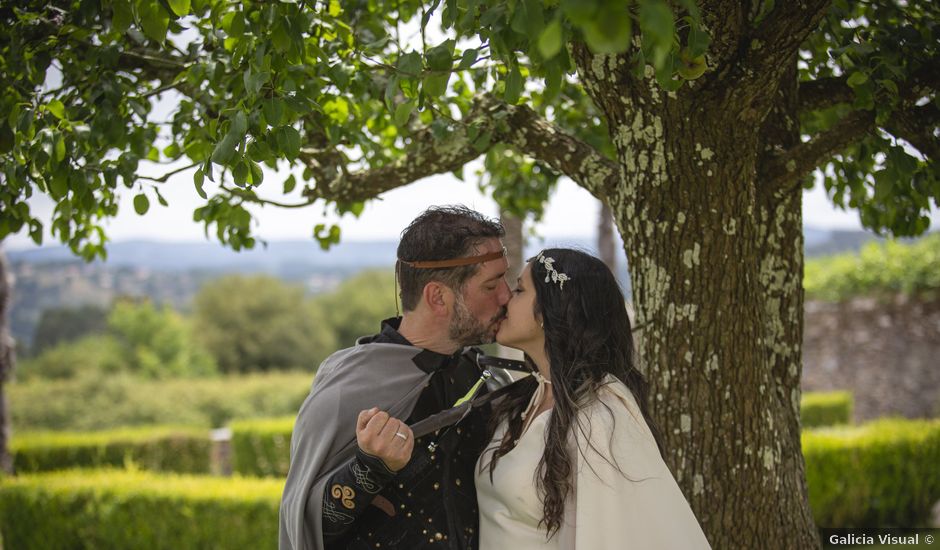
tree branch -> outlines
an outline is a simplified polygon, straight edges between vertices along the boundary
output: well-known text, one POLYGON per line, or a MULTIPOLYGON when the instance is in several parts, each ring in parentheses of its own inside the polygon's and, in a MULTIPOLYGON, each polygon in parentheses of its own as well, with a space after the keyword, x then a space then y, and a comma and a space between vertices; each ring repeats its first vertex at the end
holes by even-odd
POLYGON ((776 2, 773 9, 758 25, 751 37, 750 45, 743 63, 752 70, 768 72, 790 58, 805 40, 818 26, 832 0, 793 0, 786 2, 776 2))
POLYGON ((456 170, 477 157, 496 143, 504 143, 548 165, 573 179, 595 196, 601 196, 618 183, 619 173, 617 164, 601 155, 592 147, 544 120, 529 107, 508 105, 487 94, 478 98, 467 117, 444 139, 438 139, 430 128, 424 128, 413 134, 408 152, 404 156, 388 165, 355 172, 347 172, 343 156, 334 150, 302 148, 300 158, 314 175, 316 185, 303 190, 305 198, 313 200, 320 198, 344 202, 356 202, 373 198, 383 193, 432 175, 456 170))
POLYGON ((851 103, 854 99, 854 92, 846 83, 846 77, 828 77, 799 83, 798 97, 800 102, 799 109, 801 114, 830 107, 842 103, 851 103))
POLYGON ((509 130, 503 137, 504 142, 511 145, 520 152, 546 163, 554 169, 570 178, 599 199, 612 193, 620 181, 620 169, 617 163, 603 156, 593 147, 545 120, 527 106, 510 107, 509 130))
POLYGON ((833 154, 839 151, 874 129, 875 114, 871 111, 856 111, 849 114, 829 129, 817 135, 810 140, 771 157, 761 164, 760 180, 771 186, 785 186, 801 180, 803 176, 811 172, 833 154))
MULTIPOLYGON (((842 103, 850 103, 855 99, 854 91, 846 84, 847 77, 827 77, 799 83, 799 110, 800 114, 830 107, 842 103)), ((917 70, 903 83, 898 83, 900 97, 902 101, 913 102, 933 91, 940 90, 940 62, 935 61, 924 65, 917 70)))
POLYGON ((924 157, 934 160, 940 159, 940 140, 934 134, 940 121, 940 111, 932 102, 924 105, 902 110, 896 110, 884 124, 883 128, 896 137, 905 140, 917 149, 924 157))

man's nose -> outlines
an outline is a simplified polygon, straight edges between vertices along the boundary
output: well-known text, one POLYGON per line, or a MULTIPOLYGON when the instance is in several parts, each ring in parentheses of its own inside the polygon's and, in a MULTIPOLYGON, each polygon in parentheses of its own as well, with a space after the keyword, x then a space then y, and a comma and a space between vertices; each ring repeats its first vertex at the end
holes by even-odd
POLYGON ((499 304, 502 306, 507 304, 511 298, 512 294, 507 281, 504 279, 502 279, 500 287, 499 300, 499 304))

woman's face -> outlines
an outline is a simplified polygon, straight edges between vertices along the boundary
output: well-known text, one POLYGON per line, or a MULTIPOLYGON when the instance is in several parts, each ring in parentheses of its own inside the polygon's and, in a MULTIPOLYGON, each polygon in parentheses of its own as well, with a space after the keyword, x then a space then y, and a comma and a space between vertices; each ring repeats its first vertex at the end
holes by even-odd
POLYGON ((496 339, 499 344, 519 349, 532 355, 531 351, 544 350, 544 332, 535 316, 535 304, 536 296, 531 273, 531 264, 527 264, 518 280, 517 285, 507 306, 507 313, 505 318, 500 324, 496 339))

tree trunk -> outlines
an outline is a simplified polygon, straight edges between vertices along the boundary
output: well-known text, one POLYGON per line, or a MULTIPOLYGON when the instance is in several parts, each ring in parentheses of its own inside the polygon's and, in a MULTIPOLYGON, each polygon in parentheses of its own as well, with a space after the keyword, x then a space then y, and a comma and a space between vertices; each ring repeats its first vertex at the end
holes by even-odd
POLYGON ((13 474, 13 462, 9 444, 12 432, 8 407, 5 392, 7 382, 11 379, 15 363, 15 343, 8 330, 8 318, 14 279, 9 271, 6 258, 0 242, 0 471, 9 474, 13 474))
POLYGON ((607 203, 601 201, 601 205, 598 220, 598 228, 597 245, 600 258, 608 267, 611 271, 616 274, 617 260, 618 251, 615 242, 613 221, 611 209, 607 203))
POLYGON ((505 236, 503 242, 507 250, 507 257, 509 264, 509 268, 507 273, 507 277, 511 284, 519 274, 525 262, 524 251, 523 219, 517 217, 504 211, 500 215, 500 221, 505 230, 505 236))
MULTIPOLYGON (((605 114, 618 155, 623 183, 606 197, 624 241, 632 283, 637 326, 643 327, 637 345, 640 366, 650 381, 650 407, 665 439, 666 459, 714 548, 812 548, 821 545, 807 502, 799 433, 799 390, 802 294, 801 287, 802 259, 800 190, 767 190, 755 178, 764 142, 763 124, 791 119, 794 112, 782 103, 771 117, 752 106, 766 100, 759 88, 730 96, 686 89, 669 96, 658 87, 651 73, 639 82, 618 68, 625 65, 615 56, 595 56, 583 50, 576 55, 583 83, 605 114)), ((778 139, 792 139, 791 131, 778 135, 778 139)))

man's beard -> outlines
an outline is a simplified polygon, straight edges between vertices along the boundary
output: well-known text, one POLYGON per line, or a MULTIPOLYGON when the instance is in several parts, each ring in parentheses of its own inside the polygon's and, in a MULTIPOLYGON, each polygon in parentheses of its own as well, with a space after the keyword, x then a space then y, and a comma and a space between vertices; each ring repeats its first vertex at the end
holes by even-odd
POLYGON ((461 346, 467 346, 492 343, 495 339, 495 332, 492 328, 495 323, 505 315, 505 308, 501 309, 497 316, 492 319, 489 324, 485 325, 475 318, 466 306, 461 295, 457 292, 454 307, 454 316, 449 327, 449 338, 461 346))

